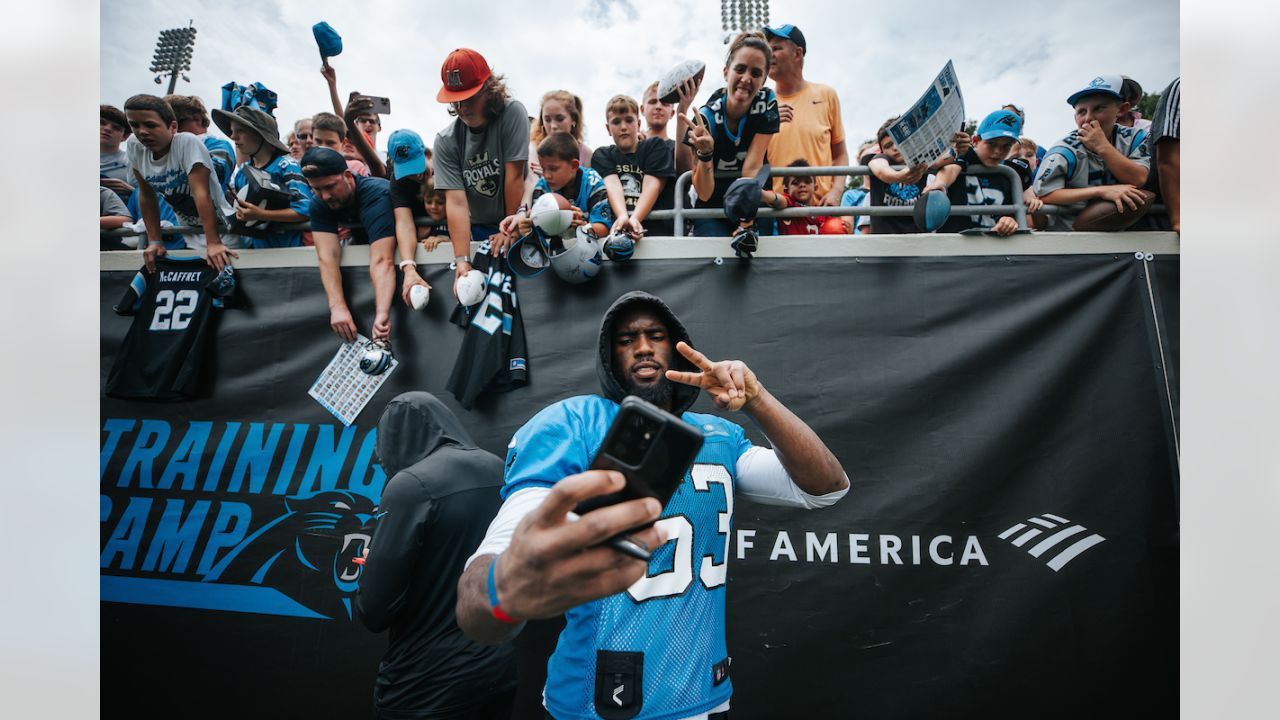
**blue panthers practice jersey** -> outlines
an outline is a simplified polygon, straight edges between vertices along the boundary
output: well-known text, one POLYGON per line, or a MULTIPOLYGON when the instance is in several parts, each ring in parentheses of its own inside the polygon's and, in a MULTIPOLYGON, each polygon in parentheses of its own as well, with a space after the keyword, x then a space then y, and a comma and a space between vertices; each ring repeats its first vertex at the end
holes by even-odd
MULTIPOLYGON (((302 174, 298 161, 288 154, 281 154, 274 158, 264 169, 273 181, 283 188, 287 188, 290 195, 290 209, 306 218, 310 217, 313 194, 308 183, 302 174)), ((299 247, 303 245, 301 231, 295 230, 291 231, 275 230, 272 223, 265 223, 266 231, 259 236, 246 236, 253 249, 299 247)), ((249 165, 251 161, 247 161, 238 166, 232 180, 232 189, 237 192, 244 188, 248 181, 241 169, 249 165)))
MULTIPOLYGON (((573 608, 549 664, 545 699, 548 711, 557 718, 598 718, 597 702, 608 708, 642 702, 637 718, 681 718, 706 712, 727 701, 732 693, 725 640, 725 582, 737 459, 751 447, 740 426, 713 415, 685 412, 682 419, 703 430, 704 444, 683 482, 664 509, 661 521, 672 539, 654 551, 647 575, 626 591, 573 608), (643 653, 643 671, 634 680, 605 670, 597 677, 597 659, 613 664, 610 653, 643 653)), ((547 407, 518 430, 508 450, 503 498, 526 487, 553 485, 558 479, 587 470, 620 406, 601 396, 576 396, 547 407)))
POLYGON ((535 201, 544 194, 550 192, 560 193, 576 207, 583 211, 588 223, 600 223, 611 227, 614 220, 613 212, 608 202, 607 192, 603 179, 593 168, 582 167, 567 186, 554 190, 550 188, 545 178, 538 178, 531 199, 535 201))

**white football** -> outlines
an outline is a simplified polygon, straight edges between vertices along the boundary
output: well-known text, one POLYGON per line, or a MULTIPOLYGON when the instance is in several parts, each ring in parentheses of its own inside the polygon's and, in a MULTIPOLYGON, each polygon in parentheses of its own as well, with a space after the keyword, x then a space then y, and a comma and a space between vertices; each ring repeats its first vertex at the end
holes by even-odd
POLYGON ((556 193, 546 193, 537 199, 530 209, 530 221, 549 236, 560 236, 567 232, 571 226, 573 218, 572 207, 568 200, 556 193))
POLYGON ((429 299, 430 292, 427 286, 418 284, 412 287, 409 294, 412 307, 416 310, 421 310, 427 306, 429 299))
POLYGON ((458 279, 455 284, 455 293, 460 303, 465 306, 472 306, 484 299, 486 292, 486 276, 478 270, 473 269, 458 279))
POLYGON ((705 63, 698 60, 687 60, 679 63, 666 72, 660 79, 656 91, 661 102, 669 104, 677 103, 679 99, 678 88, 685 82, 692 79, 700 84, 705 72, 705 63))

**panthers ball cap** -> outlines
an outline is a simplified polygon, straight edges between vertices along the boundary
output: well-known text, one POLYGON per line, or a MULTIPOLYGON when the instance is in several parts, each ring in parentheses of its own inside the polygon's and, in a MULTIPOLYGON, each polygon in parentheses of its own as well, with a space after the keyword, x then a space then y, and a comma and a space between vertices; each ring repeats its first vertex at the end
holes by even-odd
POLYGON ((1083 88, 1070 95, 1067 100, 1068 104, 1074 106, 1081 98, 1095 94, 1104 94, 1124 101, 1122 92, 1123 84, 1123 78, 1119 75, 1098 75, 1083 88))
POLYGON ((988 141, 1003 137, 1011 138, 1017 140, 1021 132, 1022 126, 1022 118, 1016 113, 1009 110, 998 110, 987 115, 979 126, 976 134, 980 139, 988 141))

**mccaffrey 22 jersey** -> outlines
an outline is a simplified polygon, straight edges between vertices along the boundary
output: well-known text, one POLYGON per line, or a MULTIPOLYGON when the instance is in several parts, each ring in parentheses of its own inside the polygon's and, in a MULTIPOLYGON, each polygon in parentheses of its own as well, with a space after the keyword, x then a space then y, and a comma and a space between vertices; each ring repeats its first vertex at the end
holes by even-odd
POLYGON ((136 316, 120 349, 106 385, 106 394, 113 397, 132 399, 179 400, 194 396, 199 389, 200 370, 212 332, 212 308, 223 306, 223 298, 234 290, 235 280, 230 268, 220 273, 209 266, 202 257, 161 257, 156 260, 156 272, 148 274, 144 269, 136 274, 115 310, 118 314, 136 316))
MULTIPOLYGON (((572 608, 566 613, 567 625, 549 662, 545 701, 549 713, 560 720, 595 718, 682 718, 702 714, 726 702, 732 694, 725 636, 725 587, 737 459, 752 446, 740 426, 716 416, 687 412, 681 417, 704 433, 704 444, 682 483, 664 509, 660 521, 672 539, 654 551, 647 575, 623 592, 572 608)), ((545 408, 516 432, 508 451, 503 498, 526 487, 550 487, 561 478, 587 470, 620 406, 599 395, 572 397, 545 408)))
POLYGON ((465 409, 472 410, 476 398, 484 392, 505 392, 528 383, 528 359, 522 315, 519 307, 515 276, 507 272, 505 264, 491 255, 489 242, 485 241, 479 247, 472 261, 473 268, 485 274, 487 292, 480 304, 470 307, 457 304, 449 321, 464 328, 465 334, 454 368, 445 388, 454 395, 465 409))

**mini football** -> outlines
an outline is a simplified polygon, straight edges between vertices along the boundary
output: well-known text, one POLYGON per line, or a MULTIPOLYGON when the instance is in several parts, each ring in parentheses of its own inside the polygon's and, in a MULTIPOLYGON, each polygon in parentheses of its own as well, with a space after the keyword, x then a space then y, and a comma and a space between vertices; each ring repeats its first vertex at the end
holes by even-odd
POLYGON ((427 286, 418 284, 411 287, 409 295, 412 307, 416 310, 422 310, 427 306, 429 299, 430 292, 427 286))
POLYGON ((922 195, 917 198, 913 209, 913 216, 915 223, 919 229, 925 232, 934 232, 945 223, 950 213, 951 203, 946 193, 939 191, 933 191, 922 195))
POLYGON ((549 236, 560 236, 569 230, 573 219, 572 207, 568 200, 556 193, 546 193, 540 197, 533 204, 530 210, 530 221, 549 236))
POLYGON ((656 92, 661 102, 668 104, 677 103, 679 99, 678 90, 681 85, 688 80, 693 79, 697 84, 702 81, 705 71, 705 63, 698 60, 687 60, 679 63, 669 70, 660 78, 656 92))
POLYGON ((821 226, 821 234, 846 234, 847 232, 843 221, 841 217, 830 217, 825 220, 821 226))
POLYGON ((1111 232, 1124 230, 1132 226, 1149 211, 1155 200, 1155 194, 1146 190, 1140 190, 1144 199, 1135 210, 1129 210, 1127 206, 1123 212, 1119 211, 1113 201, 1098 199, 1090 201, 1074 220, 1073 230, 1083 232, 1111 232))
POLYGON ((465 306, 471 306, 477 304, 485 297, 486 289, 486 276, 478 270, 473 269, 458 279, 455 284, 455 293, 460 303, 465 306))

